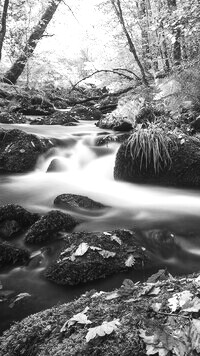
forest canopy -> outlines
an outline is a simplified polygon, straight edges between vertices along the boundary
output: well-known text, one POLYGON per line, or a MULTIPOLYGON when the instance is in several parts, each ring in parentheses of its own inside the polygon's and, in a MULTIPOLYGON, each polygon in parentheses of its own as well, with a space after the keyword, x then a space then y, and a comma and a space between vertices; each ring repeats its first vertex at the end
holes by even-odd
MULTIPOLYGON (((0 66, 1 70, 1 78, 6 77, 5 73, 11 69, 17 60, 25 65, 19 76, 19 80, 31 86, 37 86, 45 83, 53 83, 57 85, 72 85, 83 78, 102 70, 110 70, 110 72, 100 72, 90 78, 90 82, 109 86, 140 79, 147 84, 149 79, 153 77, 158 73, 171 73, 176 67, 181 68, 197 64, 199 51, 199 35, 200 27, 199 23, 200 7, 198 0, 137 0, 133 1, 125 0, 89 0, 85 2, 78 0, 45 0, 41 2, 37 0, 5 0, 0 4, 1 16, 0 47, 2 51, 0 66), (44 28, 38 36, 34 37, 38 25, 44 28), (52 11, 50 18, 46 19, 49 9, 52 11)), ((8 81, 13 79, 8 76, 8 81)))

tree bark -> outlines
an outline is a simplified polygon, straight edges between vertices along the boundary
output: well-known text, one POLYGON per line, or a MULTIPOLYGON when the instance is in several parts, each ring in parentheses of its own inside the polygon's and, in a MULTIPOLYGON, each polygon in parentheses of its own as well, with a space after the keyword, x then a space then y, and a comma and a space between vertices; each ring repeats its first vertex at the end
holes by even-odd
POLYGON ((8 8, 9 4, 9 0, 5 0, 4 2, 2 16, 1 21, 0 38, 0 61, 2 57, 2 52, 3 44, 6 32, 6 24, 8 8))
POLYGON ((137 52, 135 46, 127 29, 125 23, 121 6, 120 0, 116 0, 116 3, 115 0, 110 0, 112 4, 122 28, 125 35, 126 36, 129 47, 130 52, 132 53, 137 64, 140 70, 142 76, 142 80, 145 85, 148 86, 148 82, 146 76, 144 68, 137 54, 137 52))
POLYGON ((3 81, 9 84, 15 84, 22 73, 24 69, 28 59, 31 57, 36 47, 39 40, 40 40, 43 35, 57 8, 61 0, 52 0, 45 11, 40 20, 33 30, 24 48, 22 53, 12 66, 5 74, 3 78, 3 81))

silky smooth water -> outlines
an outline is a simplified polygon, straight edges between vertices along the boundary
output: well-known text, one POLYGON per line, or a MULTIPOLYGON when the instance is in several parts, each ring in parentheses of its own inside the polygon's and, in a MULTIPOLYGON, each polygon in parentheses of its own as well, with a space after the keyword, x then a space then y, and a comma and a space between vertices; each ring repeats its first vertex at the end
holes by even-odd
MULTIPOLYGON (((87 219, 87 222, 77 226, 74 231, 105 231, 120 228, 136 228, 141 234, 141 240, 148 229, 166 229, 175 234, 176 238, 184 253, 177 256, 172 251, 170 255, 163 257, 162 251, 156 247, 152 251, 159 260, 162 266, 166 266, 172 273, 183 273, 196 271, 200 270, 200 191, 156 187, 113 181, 113 171, 116 153, 119 145, 114 142, 99 148, 95 143, 97 136, 106 132, 96 127, 93 123, 84 122, 74 127, 22 125, 1 125, 4 129, 16 128, 45 137, 58 139, 58 146, 40 157, 33 171, 25 174, 0 175, 0 204, 15 203, 21 205, 30 211, 45 213, 55 208, 52 201, 60 194, 71 193, 85 195, 108 206, 100 213, 87 214, 82 211, 76 212, 76 216, 87 219), (56 159, 57 171, 48 172, 48 167, 56 159)), ((0 330, 6 329, 13 320, 18 320, 31 313, 52 306, 59 302, 67 302, 78 296, 86 290, 93 288, 107 290, 119 286, 125 275, 113 276, 103 280, 83 286, 73 287, 63 287, 52 284, 42 278, 41 273, 53 256, 42 255, 39 267, 30 267, 15 268, 11 270, 5 270, 0 276, 4 289, 13 290, 18 293, 27 292, 33 296, 25 305, 10 308, 0 303, 0 330)), ((128 276, 134 279, 146 277, 152 271, 146 271, 139 274, 129 272, 128 276)), ((16 245, 23 246, 23 236, 11 242, 16 245)), ((37 253, 39 249, 33 247, 31 251, 37 253)), ((52 251, 59 246, 51 245, 52 251)))

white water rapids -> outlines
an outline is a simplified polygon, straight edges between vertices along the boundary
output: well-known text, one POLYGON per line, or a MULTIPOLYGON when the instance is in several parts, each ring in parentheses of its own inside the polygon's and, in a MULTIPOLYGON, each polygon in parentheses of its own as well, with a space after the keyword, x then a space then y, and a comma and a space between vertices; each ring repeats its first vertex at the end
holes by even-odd
MULTIPOLYGON (((42 136, 58 138, 64 142, 63 146, 55 148, 49 153, 40 157, 34 171, 30 173, 4 176, 0 178, 1 183, 0 188, 1 205, 12 202, 20 204, 26 208, 37 211, 45 212, 53 208, 53 201, 59 194, 66 193, 72 193, 84 195, 101 202, 111 207, 104 216, 92 219, 90 224, 87 223, 87 229, 90 230, 106 229, 108 224, 111 228, 124 227, 124 228, 136 225, 152 227, 163 222, 171 222, 175 221, 181 217, 187 218, 200 216, 200 191, 196 191, 179 189, 157 187, 114 181, 113 172, 116 153, 119 146, 118 144, 109 143, 108 146, 100 147, 95 146, 95 140, 97 136, 102 130, 96 128, 94 124, 89 123, 75 127, 12 125, 17 128, 21 128, 27 132, 39 134, 42 136), (47 172, 49 166, 54 159, 58 168, 58 172, 47 172)), ((6 128, 11 128, 11 125, 1 125, 6 128)))

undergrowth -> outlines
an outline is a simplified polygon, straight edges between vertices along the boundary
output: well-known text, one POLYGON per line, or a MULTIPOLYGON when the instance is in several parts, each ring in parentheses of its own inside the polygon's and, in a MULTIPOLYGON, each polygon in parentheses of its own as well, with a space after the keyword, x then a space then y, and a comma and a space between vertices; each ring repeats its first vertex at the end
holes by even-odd
POLYGON ((139 161, 140 165, 140 170, 147 169, 153 165, 154 172, 157 173, 161 170, 166 167, 170 167, 172 162, 170 151, 177 148, 178 142, 178 136, 174 133, 167 133, 162 129, 157 126, 153 123, 149 123, 148 128, 142 128, 139 124, 137 129, 129 138, 127 142, 126 155, 127 155, 129 149, 129 151, 133 160, 139 161))

